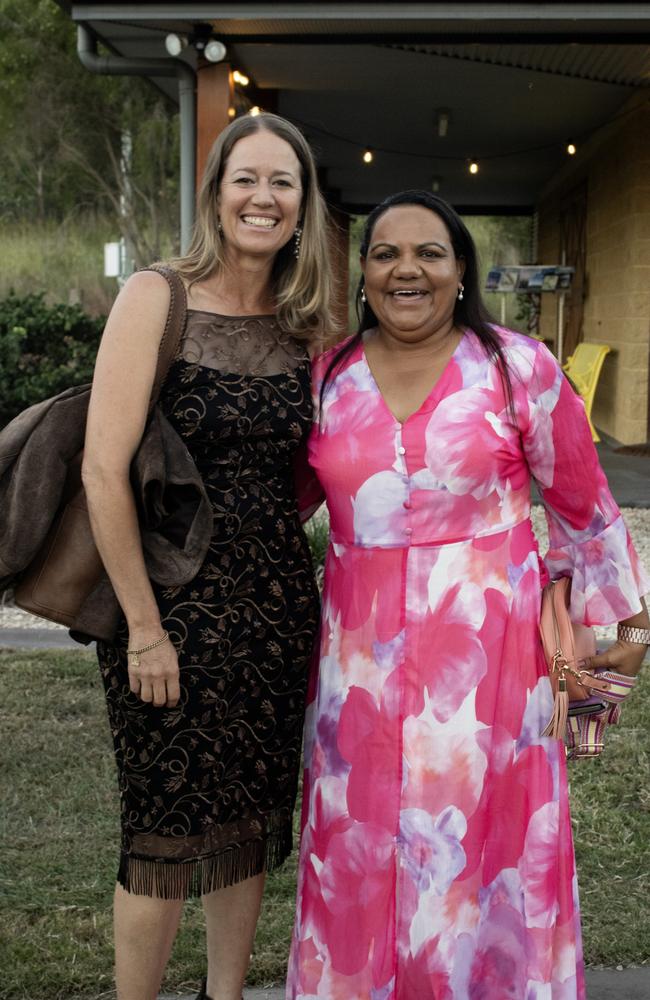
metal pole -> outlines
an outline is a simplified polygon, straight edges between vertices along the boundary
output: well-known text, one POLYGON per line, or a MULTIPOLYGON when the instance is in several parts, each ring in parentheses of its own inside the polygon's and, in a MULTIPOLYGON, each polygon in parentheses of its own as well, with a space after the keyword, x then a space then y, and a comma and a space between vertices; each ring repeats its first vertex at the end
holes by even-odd
POLYGON ((99 56, 95 38, 85 25, 79 24, 77 28, 77 51, 81 62, 91 72, 107 75, 172 76, 178 78, 179 90, 180 134, 181 147, 180 158, 180 234, 181 254, 186 251, 190 240, 194 217, 195 195, 196 131, 196 95, 195 90, 196 76, 194 70, 184 62, 167 59, 132 59, 115 56, 99 56))
POLYGON ((196 195, 195 187, 196 163, 196 103, 195 76, 190 70, 188 74, 178 75, 180 120, 180 240, 181 254, 185 254, 189 246, 193 227, 196 195))

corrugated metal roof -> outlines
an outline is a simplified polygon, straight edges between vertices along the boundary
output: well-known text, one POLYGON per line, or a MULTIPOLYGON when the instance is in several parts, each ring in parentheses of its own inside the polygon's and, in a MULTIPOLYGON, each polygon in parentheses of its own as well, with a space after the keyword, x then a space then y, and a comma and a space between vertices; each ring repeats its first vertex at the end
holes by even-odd
POLYGON ((76 21, 120 21, 147 26, 183 20, 212 22, 218 30, 231 37, 254 36, 258 39, 289 35, 296 38, 324 35, 402 36, 417 42, 417 35, 428 35, 427 41, 435 43, 446 36, 448 41, 461 42, 463 37, 480 35, 515 41, 518 35, 525 45, 527 37, 537 35, 593 38, 613 41, 617 35, 626 35, 628 43, 634 43, 633 33, 650 33, 650 3, 558 2, 425 2, 362 0, 349 3, 321 1, 316 2, 241 2, 168 2, 127 2, 58 0, 76 21))
POLYGON ((646 45, 580 44, 533 45, 468 43, 459 45, 443 44, 393 44, 389 47, 430 55, 550 73, 570 78, 612 83, 632 87, 650 86, 650 46, 646 45))

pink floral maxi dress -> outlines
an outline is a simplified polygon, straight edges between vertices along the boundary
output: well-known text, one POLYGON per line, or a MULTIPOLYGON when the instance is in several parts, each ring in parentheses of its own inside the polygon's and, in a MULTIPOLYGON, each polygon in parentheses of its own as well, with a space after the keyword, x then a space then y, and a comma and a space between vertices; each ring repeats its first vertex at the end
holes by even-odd
MULTIPOLYGON (((286 997, 333 1000, 581 1000, 585 995, 578 905, 564 754, 561 742, 540 735, 551 715, 552 696, 538 636, 540 589, 550 576, 573 575, 572 617, 586 623, 611 623, 637 612, 648 584, 597 459, 582 405, 546 347, 511 331, 501 331, 511 373, 516 421, 510 413, 502 380, 475 335, 467 331, 427 400, 403 425, 394 418, 381 396, 360 344, 346 359, 327 393, 320 427, 313 427, 309 458, 326 496, 331 520, 331 541, 326 564, 320 665, 307 712, 304 799, 297 910, 286 997), (543 496, 552 545, 542 564, 529 519, 531 475, 543 496)), ((315 399, 331 352, 315 362, 315 399)))

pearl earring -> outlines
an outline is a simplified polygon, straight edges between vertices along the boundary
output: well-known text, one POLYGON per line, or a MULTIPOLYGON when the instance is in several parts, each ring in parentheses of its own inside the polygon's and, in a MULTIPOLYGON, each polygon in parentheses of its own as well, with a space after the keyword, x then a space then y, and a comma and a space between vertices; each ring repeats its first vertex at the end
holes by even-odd
POLYGON ((364 305, 366 304, 367 300, 365 291, 365 287, 361 292, 361 300, 364 305))
POLYGON ((464 299, 464 287, 462 283, 460 283, 458 287, 458 292, 457 297, 460 302, 464 299))
POLYGON ((301 227, 297 226, 294 232, 294 247, 293 252, 296 259, 298 259, 300 255, 300 250, 301 242, 303 231, 301 227))

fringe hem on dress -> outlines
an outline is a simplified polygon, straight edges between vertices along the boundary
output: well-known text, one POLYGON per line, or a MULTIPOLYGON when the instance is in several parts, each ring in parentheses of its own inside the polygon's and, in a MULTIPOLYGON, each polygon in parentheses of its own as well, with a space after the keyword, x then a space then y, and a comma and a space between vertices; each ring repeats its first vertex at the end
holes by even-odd
POLYGON ((290 827, 283 830, 269 834, 265 840, 255 840, 231 847, 218 854, 188 859, 155 859, 122 854, 117 878, 118 882, 128 893, 166 899, 184 899, 201 896, 279 867, 292 851, 292 832, 290 827))

